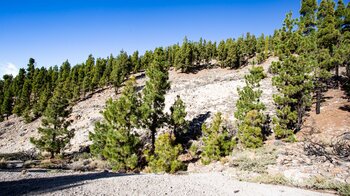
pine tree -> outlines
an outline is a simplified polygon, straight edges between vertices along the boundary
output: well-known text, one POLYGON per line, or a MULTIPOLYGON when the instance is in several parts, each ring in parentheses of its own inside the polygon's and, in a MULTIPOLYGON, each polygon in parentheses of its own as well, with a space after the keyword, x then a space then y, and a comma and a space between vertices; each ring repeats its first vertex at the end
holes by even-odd
POLYGON ((315 31, 316 23, 316 19, 317 1, 315 0, 302 0, 301 4, 300 15, 300 21, 302 25, 303 29, 303 33, 304 35, 308 35, 313 32, 315 31))
POLYGON ((146 70, 152 62, 153 60, 153 55, 152 51, 146 51, 142 57, 141 58, 141 68, 145 70, 146 70))
POLYGON ((273 85, 277 87, 278 94, 273 95, 273 99, 277 108, 277 114, 275 118, 273 118, 275 137, 279 139, 285 138, 290 141, 294 141, 294 133, 300 130, 302 123, 302 119, 307 107, 309 107, 311 103, 312 79, 311 73, 314 66, 314 62, 306 57, 290 55, 286 57, 283 61, 273 63, 272 68, 277 70, 274 72, 279 74, 273 77, 273 85))
POLYGON ((47 104, 51 96, 51 91, 48 84, 47 83, 46 87, 41 93, 39 97, 39 99, 37 103, 33 108, 33 113, 35 117, 42 116, 47 106, 47 104))
POLYGON ((30 57, 29 62, 27 65, 27 73, 26 78, 30 80, 32 80, 34 78, 35 70, 35 59, 31 58, 30 57))
POLYGON ((92 73, 95 62, 95 58, 90 54, 83 67, 84 67, 84 75, 82 85, 83 96, 85 97, 86 93, 91 91, 92 89, 92 73))
POLYGON ((90 148, 93 154, 97 156, 102 156, 108 160, 112 165, 114 170, 133 170, 138 166, 139 158, 140 139, 136 133, 134 133, 132 129, 138 126, 139 120, 138 108, 139 106, 139 101, 137 93, 136 82, 135 78, 130 78, 126 83, 126 85, 119 99, 115 101, 109 100, 107 103, 106 109, 103 113, 104 121, 96 123, 94 133, 90 133, 89 137, 93 142, 90 148))
POLYGON ((175 61, 175 67, 177 70, 181 70, 181 72, 188 72, 192 66, 193 60, 193 51, 192 44, 188 41, 187 37, 185 37, 181 47, 180 50, 177 51, 175 61))
POLYGON ((236 66, 233 68, 239 68, 241 66, 246 64, 248 59, 247 47, 244 43, 244 39, 243 37, 239 37, 236 42, 237 47, 236 51, 237 61, 236 66))
POLYGON ((43 87, 45 83, 46 69, 43 67, 39 69, 36 69, 32 83, 31 87, 32 91, 32 96, 31 105, 34 106, 36 105, 37 101, 38 100, 43 87))
MULTIPOLYGON (((342 25, 342 29, 343 33, 348 32, 350 32, 350 2, 349 2, 344 12, 344 20, 342 25)), ((350 37, 349 35, 348 37, 350 37)))
MULTIPOLYGON (((323 73, 325 70, 321 67, 331 67, 327 69, 328 72, 332 68, 336 68, 336 74, 340 73, 338 72, 339 67, 338 64, 332 65, 331 61, 323 60, 327 55, 331 60, 334 56, 334 50, 339 40, 340 36, 339 30, 336 28, 337 26, 335 15, 334 6, 334 2, 330 0, 322 0, 320 4, 318 14, 317 12, 318 22, 317 43, 320 50, 318 57, 319 61, 319 72, 316 73, 317 80, 316 87, 316 98, 317 96, 316 105, 316 114, 320 114, 320 109, 322 93, 322 88, 324 81, 323 73), (324 53, 328 51, 329 55, 324 53), (325 63, 329 63, 328 65, 324 65, 325 63)), ((338 75, 335 76, 338 78, 338 75)))
POLYGON ((186 110, 186 106, 178 94, 174 103, 170 108, 171 115, 170 116, 170 125, 172 126, 173 130, 173 134, 176 139, 177 142, 180 143, 179 141, 182 141, 182 137, 183 137, 187 130, 187 123, 186 118, 185 120, 187 114, 186 110))
POLYGON ((18 98, 20 97, 21 91, 23 87, 25 81, 26 73, 24 68, 20 68, 22 69, 19 69, 19 73, 18 74, 15 78, 13 84, 13 91, 14 95, 16 98, 15 104, 17 104, 18 98))
POLYGON ((237 120, 238 124, 238 138, 244 147, 251 148, 256 148, 262 146, 263 142, 263 138, 262 129, 266 118, 262 111, 266 108, 264 104, 260 102, 262 91, 257 89, 261 80, 266 77, 263 67, 254 67, 250 70, 250 74, 245 76, 246 86, 242 89, 238 89, 239 98, 236 104, 236 109, 235 116, 237 120))
POLYGON ((6 119, 8 119, 8 118, 12 113, 12 94, 10 89, 6 89, 8 90, 5 90, 3 100, 1 107, 1 114, 5 114, 6 115, 6 119))
POLYGON ((318 42, 318 46, 321 48, 325 48, 329 49, 330 53, 333 54, 333 48, 337 43, 339 39, 340 34, 338 29, 336 29, 336 22, 334 6, 334 2, 330 0, 322 0, 320 4, 318 14, 317 12, 318 22, 318 30, 317 34, 318 42))
POLYGON ((165 97, 166 91, 170 89, 170 84, 168 80, 169 79, 168 72, 166 65, 165 66, 164 52, 162 48, 157 48, 154 53, 154 59, 152 63, 147 70, 146 74, 149 79, 146 83, 145 87, 143 90, 143 97, 142 95, 143 102, 140 108, 144 127, 149 129, 151 137, 151 153, 155 152, 154 151, 155 145, 155 140, 156 132, 159 127, 162 127, 165 121, 165 116, 163 112, 164 106, 165 97))
POLYGON ((155 151, 154 153, 147 151, 145 152, 146 156, 146 160, 148 161, 148 165, 150 168, 152 172, 164 172, 175 173, 175 172, 184 168, 184 166, 182 162, 178 160, 178 157, 182 151, 183 150, 180 144, 175 145, 175 140, 174 136, 173 136, 168 133, 164 133, 164 134, 159 135, 155 143, 155 151))
POLYGON ((252 35, 248 32, 246 35, 244 42, 246 43, 244 43, 246 47, 246 52, 248 56, 248 58, 250 58, 254 56, 256 51, 257 40, 255 36, 256 35, 252 35))
POLYGON ((136 72, 140 71, 141 67, 141 64, 139 56, 139 52, 137 51, 135 51, 131 57, 131 63, 133 68, 132 69, 134 73, 138 73, 136 72))
POLYGON ((119 55, 117 56, 113 62, 113 69, 111 75, 112 80, 113 78, 113 83, 115 90, 116 94, 118 91, 118 90, 122 84, 129 74, 131 69, 131 63, 129 58, 126 52, 125 51, 121 51, 119 55))
POLYGON ((3 83, 3 88, 2 103, 0 106, 0 112, 1 116, 6 115, 7 120, 8 118, 12 113, 13 101, 12 97, 13 95, 11 85, 13 81, 13 76, 11 75, 4 75, 3 78, 4 82, 3 83))
POLYGON ((213 43, 212 41, 208 41, 208 44, 206 46, 206 62, 211 63, 209 62, 217 57, 218 50, 217 52, 216 43, 216 42, 213 43))
POLYGON ((226 58, 224 62, 225 66, 231 68, 237 68, 239 63, 239 57, 237 55, 238 51, 238 47, 234 40, 230 39, 229 38, 226 42, 226 48, 227 54, 226 58))
POLYGON ((335 11, 336 23, 336 27, 341 33, 342 31, 342 27, 343 29, 344 20, 346 15, 345 11, 346 13, 346 8, 344 4, 343 0, 338 0, 337 5, 337 7, 335 11))
POLYGON ((106 67, 106 61, 103 59, 99 58, 96 60, 96 64, 93 68, 93 73, 92 82, 91 87, 92 85, 92 90, 94 90, 99 87, 99 86, 101 79, 103 76, 104 71, 106 67))
POLYGON ((235 140, 229 135, 228 130, 224 127, 222 125, 222 121, 221 113, 216 113, 213 120, 212 124, 209 127, 205 124, 202 125, 203 139, 204 146, 203 147, 203 151, 201 155, 201 159, 202 163, 207 164, 215 160, 219 160, 221 157, 229 155, 232 151, 234 146, 235 146, 235 140))
MULTIPOLYGON (((4 97, 4 84, 3 80, 0 80, 0 106, 2 105, 4 97)), ((1 112, 1 107, 0 110, 0 122, 2 122, 4 120, 2 110, 1 112)))
POLYGON ((257 60, 258 64, 262 63, 267 57, 268 49, 268 37, 265 38, 264 34, 263 34, 259 37, 258 37, 256 46, 257 56, 257 60))
POLYGON ((29 107, 28 103, 30 103, 30 94, 31 96, 30 87, 30 80, 28 79, 26 79, 23 86, 21 90, 21 92, 19 96, 16 101, 16 104, 13 110, 13 112, 19 116, 21 116, 25 110, 29 107))
POLYGON ((114 58, 112 54, 107 58, 106 62, 105 60, 106 64, 105 69, 101 78, 99 82, 99 85, 102 87, 106 85, 109 85, 110 84, 112 80, 111 77, 111 73, 112 71, 114 58))
POLYGON ((62 86, 59 86, 55 89, 53 97, 49 101, 48 105, 45 111, 44 116, 42 120, 42 127, 38 127, 38 131, 41 135, 40 139, 31 138, 30 141, 38 148, 43 151, 49 152, 51 156, 50 158, 54 158, 56 154, 62 153, 62 151, 70 141, 70 140, 74 135, 74 130, 68 130, 68 125, 69 127, 70 122, 66 120, 71 112, 71 108, 69 107, 69 103, 62 89, 62 86))
POLYGON ((227 57, 227 48, 225 44, 225 41, 223 40, 219 42, 218 49, 218 57, 217 57, 220 62, 222 67, 225 67, 224 64, 227 57))

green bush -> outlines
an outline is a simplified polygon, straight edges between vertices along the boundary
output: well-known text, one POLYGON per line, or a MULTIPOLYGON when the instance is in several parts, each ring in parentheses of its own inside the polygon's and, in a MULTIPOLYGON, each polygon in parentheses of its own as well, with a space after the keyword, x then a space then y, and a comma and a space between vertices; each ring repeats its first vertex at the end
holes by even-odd
POLYGON ((247 148, 257 148, 263 146, 263 139, 262 128, 264 121, 264 115, 256 110, 250 110, 252 111, 248 112, 243 122, 239 127, 239 139, 243 146, 247 148))
POLYGON ((180 161, 179 162, 178 157, 182 151, 183 150, 180 144, 176 145, 175 144, 175 138, 168 133, 167 133, 160 135, 157 139, 155 143, 155 150, 154 155, 150 155, 150 151, 146 150, 145 154, 146 156, 146 160, 148 161, 148 165, 150 168, 151 172, 155 172, 156 173, 161 172, 174 173, 179 170, 181 170, 184 168, 184 164, 180 161))
POLYGON ((131 133, 130 134, 128 130, 121 129, 117 130, 112 130, 108 132, 107 137, 106 145, 102 153, 105 158, 111 163, 112 169, 117 171, 122 170, 134 170, 138 165, 139 155, 138 157, 138 152, 140 141, 137 135, 131 133))
POLYGON ((201 160, 203 164, 208 164, 213 161, 218 161, 221 157, 229 155, 232 151, 232 150, 236 143, 235 143, 234 139, 231 136, 230 137, 226 128, 221 126, 222 122, 222 120, 221 113, 216 113, 215 116, 211 126, 207 127, 207 125, 203 124, 202 128, 203 136, 203 140, 204 144, 203 151, 201 156, 201 160))

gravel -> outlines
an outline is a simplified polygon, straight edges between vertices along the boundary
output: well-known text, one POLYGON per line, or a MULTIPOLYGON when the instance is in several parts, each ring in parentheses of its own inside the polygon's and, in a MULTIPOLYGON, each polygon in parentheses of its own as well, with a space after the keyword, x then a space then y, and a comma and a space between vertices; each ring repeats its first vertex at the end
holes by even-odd
POLYGON ((0 171, 0 195, 153 195, 242 195, 292 195, 307 195, 311 196, 315 195, 328 195, 324 193, 317 192, 289 187, 251 183, 238 181, 233 179, 223 173, 192 173, 184 175, 152 174, 142 174, 134 175, 110 173, 106 172, 99 173, 93 172, 94 173, 61 172, 56 173, 38 170, 36 171, 33 170, 25 172, 14 172, 0 171))

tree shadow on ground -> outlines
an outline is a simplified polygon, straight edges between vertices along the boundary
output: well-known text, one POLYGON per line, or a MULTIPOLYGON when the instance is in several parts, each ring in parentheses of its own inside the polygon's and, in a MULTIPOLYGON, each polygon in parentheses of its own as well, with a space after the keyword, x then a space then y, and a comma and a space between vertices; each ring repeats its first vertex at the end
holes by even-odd
POLYGON ((188 131, 181 137, 181 141, 178 142, 181 142, 183 145, 184 143, 185 148, 189 148, 191 144, 190 143, 191 140, 197 140, 202 134, 202 126, 207 119, 211 116, 211 112, 209 110, 208 112, 201 114, 198 115, 189 122, 189 124, 188 131))
POLYGON ((69 188, 75 187, 84 184, 84 181, 94 180, 103 178, 120 177, 128 175, 129 174, 121 174, 113 173, 104 172, 100 173, 90 173, 86 174, 61 176, 36 178, 11 181, 0 182, 0 195, 25 195, 30 194, 34 195, 56 191, 63 190, 69 188))
POLYGON ((348 99, 350 102, 350 82, 349 78, 345 77, 342 77, 338 80, 340 80, 341 87, 341 91, 342 89, 345 93, 345 96, 341 98, 348 99))
POLYGON ((196 74, 201 71, 205 69, 210 69, 216 66, 209 64, 195 64, 197 65, 193 65, 187 68, 187 70, 183 73, 190 74, 196 74))
POLYGON ((350 105, 347 105, 339 107, 339 109, 345 111, 350 112, 350 105))

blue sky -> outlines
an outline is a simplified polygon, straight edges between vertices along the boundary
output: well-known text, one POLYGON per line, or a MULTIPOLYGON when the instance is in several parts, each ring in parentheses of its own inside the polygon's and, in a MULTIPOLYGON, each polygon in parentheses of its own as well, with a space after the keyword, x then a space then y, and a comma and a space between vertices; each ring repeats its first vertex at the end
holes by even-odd
POLYGON ((181 42, 186 35, 190 40, 197 40, 202 37, 208 40, 218 41, 231 37, 237 37, 248 31, 258 36, 262 33, 272 34, 273 30, 280 27, 285 15, 289 10, 298 15, 299 5, 299 0, 217 0, 213 1, 203 0, 158 0, 154 1, 138 0, 131 1, 91 0, 28 0, 24 1, 12 0, 0 0, 0 75, 7 73, 15 73, 19 67, 26 67, 29 57, 35 58, 38 66, 46 66, 61 65, 67 58, 73 65, 83 62, 90 53, 97 57, 105 57, 112 53, 117 54, 123 49, 129 53, 138 50, 142 52, 148 49, 152 49, 157 46, 165 46, 181 42))

